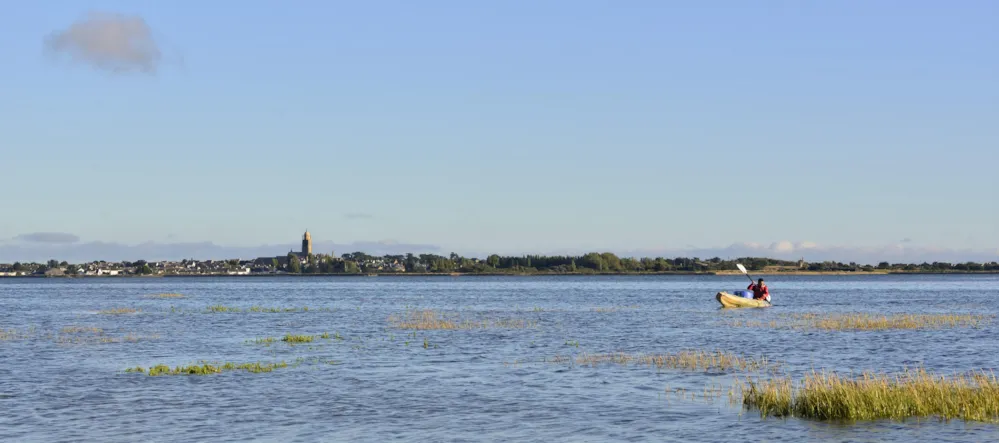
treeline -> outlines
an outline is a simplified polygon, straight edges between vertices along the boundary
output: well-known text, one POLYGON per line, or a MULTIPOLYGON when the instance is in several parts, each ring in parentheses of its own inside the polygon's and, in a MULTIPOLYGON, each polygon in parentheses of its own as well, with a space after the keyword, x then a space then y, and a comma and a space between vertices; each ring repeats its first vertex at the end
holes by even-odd
POLYGON ((956 264, 941 262, 914 264, 881 262, 877 265, 863 265, 853 262, 846 263, 830 261, 818 262, 789 261, 758 257, 745 257, 727 260, 717 257, 706 259, 681 257, 673 258, 643 258, 621 257, 609 252, 601 253, 594 252, 578 256, 553 256, 539 255, 505 256, 494 254, 484 259, 464 257, 455 253, 445 256, 430 254, 416 254, 372 256, 358 251, 335 258, 328 256, 310 256, 304 261, 289 253, 287 265, 277 267, 293 273, 369 273, 392 272, 445 273, 624 273, 705 273, 735 270, 737 262, 754 271, 872 272, 878 271, 895 272, 998 272, 997 262, 984 263, 970 262, 956 264))
POLYGON ((320 254, 303 257, 290 253, 285 257, 277 257, 262 263, 258 260, 183 260, 179 262, 148 262, 141 260, 130 262, 94 262, 87 264, 73 265, 63 261, 51 260, 46 263, 15 263, 11 265, 0 264, 0 272, 24 272, 32 274, 42 274, 51 269, 57 269, 71 275, 98 268, 118 269, 128 274, 222 273, 243 269, 252 269, 253 273, 281 272, 294 274, 379 273, 475 273, 510 274, 683 273, 706 273, 735 270, 738 262, 752 271, 787 272, 804 271, 827 272, 920 272, 928 273, 963 272, 998 272, 997 262, 981 263, 975 262, 955 263, 939 262, 915 264, 882 262, 876 265, 863 265, 853 262, 845 263, 832 261, 816 262, 789 261, 758 257, 743 257, 735 259, 709 258, 643 258, 621 257, 609 252, 601 253, 594 252, 577 256, 554 256, 538 255, 504 256, 493 254, 484 259, 464 257, 455 253, 445 256, 433 254, 413 254, 374 256, 357 251, 337 257, 320 254))

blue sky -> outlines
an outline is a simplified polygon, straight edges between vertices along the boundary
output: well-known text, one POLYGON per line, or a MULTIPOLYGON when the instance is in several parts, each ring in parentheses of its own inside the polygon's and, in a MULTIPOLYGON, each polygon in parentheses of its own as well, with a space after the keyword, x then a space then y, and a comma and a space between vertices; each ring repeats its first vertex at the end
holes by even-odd
POLYGON ((519 1, 499 2, 296 2, 294 9, 276 2, 54 1, 10 4, 0 18, 0 152, 0 179, 6 188, 0 234, 0 261, 38 247, 30 233, 68 233, 79 243, 211 243, 234 247, 295 243, 307 227, 317 240, 346 244, 389 240, 468 253, 542 253, 583 250, 684 252, 737 245, 788 255, 907 250, 950 258, 996 259, 998 248, 998 144, 996 2, 866 1, 810 2, 519 1), (47 48, 46 39, 67 29, 95 10, 144 19, 162 56, 153 72, 113 72, 47 48))

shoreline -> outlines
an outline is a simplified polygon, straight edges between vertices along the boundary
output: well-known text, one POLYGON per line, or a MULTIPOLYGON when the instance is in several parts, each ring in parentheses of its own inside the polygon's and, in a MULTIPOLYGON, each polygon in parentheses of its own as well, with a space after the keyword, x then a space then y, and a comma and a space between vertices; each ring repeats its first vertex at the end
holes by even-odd
MULTIPOLYGON (((726 277, 744 275, 738 271, 707 271, 705 272, 623 272, 603 273, 599 272, 587 273, 552 273, 548 272, 530 273, 407 273, 397 272, 348 274, 344 273, 320 273, 298 274, 285 273, 275 274, 268 273, 250 274, 195 274, 95 276, 79 275, 46 276, 42 275, 0 276, 0 279, 126 279, 139 278, 222 278, 226 277, 239 278, 284 277, 294 278, 301 277, 444 277, 498 277, 502 276, 517 277, 556 277, 560 276, 577 277, 600 276, 713 276, 726 277)), ((942 271, 938 272, 922 271, 782 271, 758 272, 750 271, 751 276, 768 276, 772 277, 789 276, 861 276, 884 275, 999 275, 998 271, 942 271)))

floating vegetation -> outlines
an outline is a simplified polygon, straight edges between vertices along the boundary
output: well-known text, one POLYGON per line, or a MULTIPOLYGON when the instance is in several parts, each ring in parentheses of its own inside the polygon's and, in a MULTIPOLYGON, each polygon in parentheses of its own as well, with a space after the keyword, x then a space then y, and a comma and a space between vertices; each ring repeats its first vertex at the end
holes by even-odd
POLYGON ((238 308, 234 307, 229 307, 222 305, 213 305, 207 307, 207 312, 217 313, 238 312, 242 311, 238 308))
POLYGON ((149 295, 149 297, 154 298, 162 298, 166 299, 177 298, 182 298, 186 297, 182 294, 178 293, 161 293, 157 294, 153 294, 149 295))
POLYGON ((740 386, 744 406, 750 408, 757 408, 763 416, 792 416, 823 420, 870 420, 936 416, 943 420, 960 419, 966 421, 997 422, 1000 397, 997 376, 993 373, 981 372, 951 377, 935 376, 922 369, 893 376, 866 372, 859 378, 846 377, 831 373, 809 373, 797 387, 789 377, 772 380, 749 380, 740 386))
POLYGON ((533 328, 537 326, 537 321, 533 320, 513 319, 491 319, 474 321, 447 317, 433 310, 409 310, 402 316, 392 315, 388 320, 392 327, 401 329, 424 330, 460 330, 483 329, 518 329, 533 328))
POLYGON ((275 369, 289 367, 286 362, 282 361, 277 363, 236 363, 228 362, 220 365, 216 365, 205 363, 200 365, 178 366, 171 368, 167 365, 161 364, 151 367, 147 370, 141 367, 129 368, 123 371, 127 373, 146 373, 150 376, 179 375, 205 375, 216 374, 228 371, 243 371, 253 373, 260 373, 271 372, 275 369))
POLYGON ((634 364, 641 364, 655 366, 659 369, 668 369, 729 371, 734 370, 749 372, 777 367, 763 356, 759 359, 742 357, 729 352, 718 351, 710 352, 700 351, 683 351, 673 354, 633 354, 623 353, 583 354, 576 357, 575 362, 580 365, 589 366, 611 363, 623 365, 634 364))
POLYGON ((134 314, 142 311, 136 308, 128 308, 124 307, 122 308, 117 308, 102 310, 97 311, 98 314, 109 315, 115 315, 134 314))
POLYGON ((864 313, 848 314, 827 314, 823 315, 812 313, 796 314, 786 317, 784 321, 772 320, 766 323, 754 320, 742 321, 737 320, 728 322, 728 326, 743 327, 768 327, 772 328, 787 327, 795 329, 849 330, 860 331, 873 331, 895 329, 934 329, 964 327, 977 327, 986 320, 995 316, 964 314, 904 314, 884 315, 864 313))

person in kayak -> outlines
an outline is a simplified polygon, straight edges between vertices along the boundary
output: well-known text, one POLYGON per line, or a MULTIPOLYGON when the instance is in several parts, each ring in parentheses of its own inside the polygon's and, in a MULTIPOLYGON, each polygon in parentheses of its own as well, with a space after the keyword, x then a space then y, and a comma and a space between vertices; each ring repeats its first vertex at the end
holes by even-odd
POLYGON ((747 290, 751 290, 754 292, 753 299, 763 300, 770 301, 770 295, 767 287, 762 278, 759 278, 756 284, 752 283, 747 287, 747 290))

